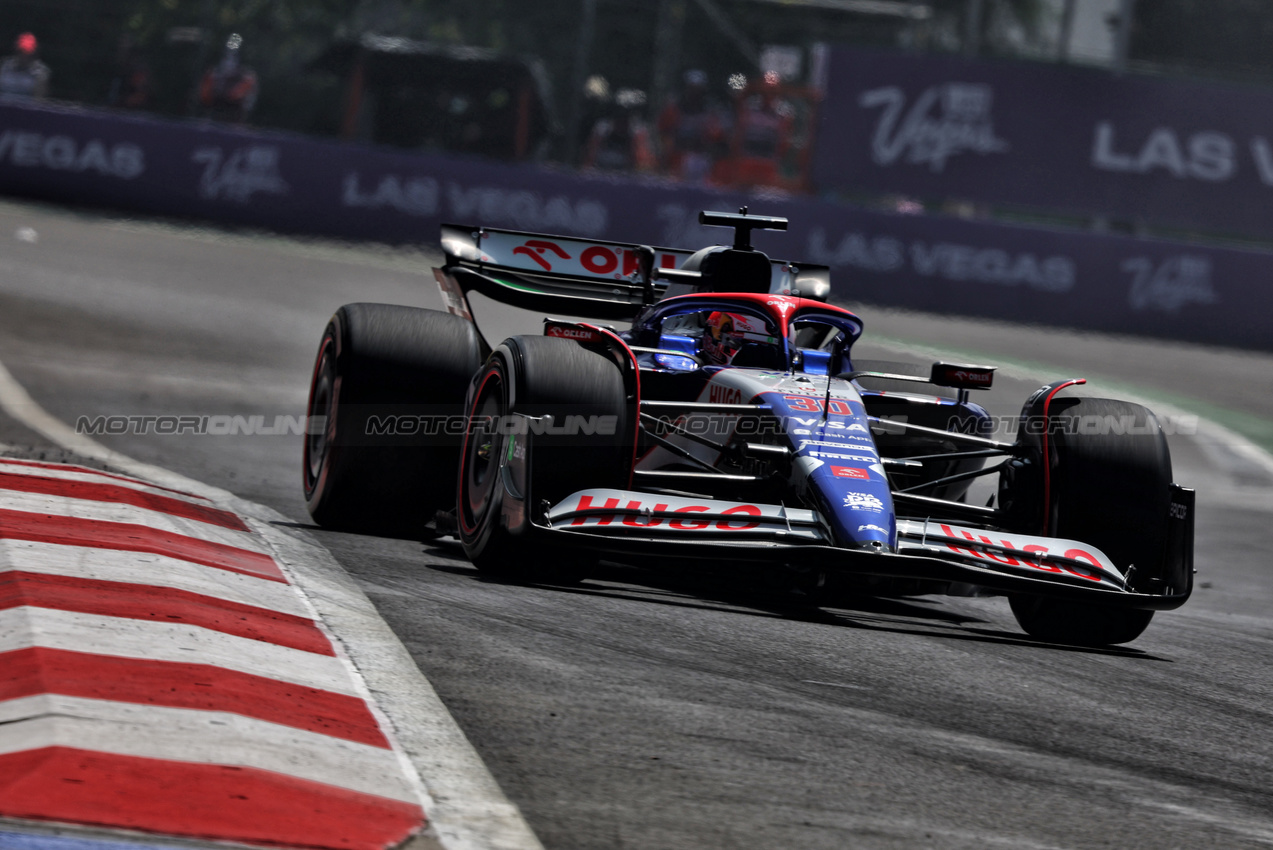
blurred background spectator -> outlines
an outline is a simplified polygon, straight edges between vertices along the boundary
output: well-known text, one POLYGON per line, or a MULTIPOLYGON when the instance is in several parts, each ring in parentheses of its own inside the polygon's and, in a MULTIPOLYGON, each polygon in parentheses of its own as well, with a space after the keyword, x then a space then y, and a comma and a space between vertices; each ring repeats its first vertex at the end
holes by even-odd
POLYGON ((633 89, 621 89, 616 95, 610 115, 599 119, 592 128, 582 164, 585 168, 613 172, 648 172, 653 170, 655 163, 649 129, 642 116, 642 110, 646 101, 645 92, 633 89))
POLYGON ((151 92, 151 76, 149 67, 143 57, 140 49, 128 34, 120 37, 115 70, 108 94, 108 105, 117 108, 143 110, 149 108, 151 92))
POLYGON ((669 102, 660 113, 657 126, 660 144, 662 172, 681 180, 696 183, 704 182, 710 173, 715 159, 723 150, 729 119, 728 113, 709 98, 707 74, 698 68, 685 72, 681 93, 669 102))
POLYGON ((780 96, 778 73, 771 71, 741 90, 738 96, 734 130, 731 136, 728 156, 716 163, 712 176, 714 183, 742 187, 783 186, 781 163, 790 149, 795 113, 794 107, 780 96))
POLYGON ((240 52, 243 40, 236 32, 227 40, 224 53, 219 63, 205 72, 199 86, 199 99, 205 116, 217 120, 238 123, 245 123, 256 105, 258 94, 258 81, 255 71, 241 62, 240 52))
POLYGON ((47 96, 51 72, 47 65, 39 60, 37 39, 31 32, 20 34, 15 43, 15 53, 0 64, 0 94, 13 98, 43 98, 47 96))

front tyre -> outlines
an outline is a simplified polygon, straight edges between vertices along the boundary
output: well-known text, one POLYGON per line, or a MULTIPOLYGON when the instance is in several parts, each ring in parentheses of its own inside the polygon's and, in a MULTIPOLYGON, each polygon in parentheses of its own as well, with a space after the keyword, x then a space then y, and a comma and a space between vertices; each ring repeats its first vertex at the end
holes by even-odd
POLYGON ((544 502, 554 504, 572 493, 590 487, 626 487, 631 461, 633 437, 628 424, 628 406, 622 374, 612 361, 571 341, 546 337, 524 336, 510 338, 497 348, 473 382, 468 401, 468 414, 458 476, 457 523, 466 554, 479 570, 507 577, 561 577, 579 569, 573 558, 549 551, 520 527, 511 528, 505 510, 508 497, 503 470, 508 454, 511 428, 532 418, 538 423, 552 422, 553 428, 537 430, 528 440, 526 499, 519 511, 527 511, 544 502), (571 422, 590 422, 598 427, 564 429, 571 422))
MULTIPOLYGON (((1051 416, 1049 449, 1052 479, 1046 519, 1052 536, 1081 541, 1102 550, 1128 578, 1129 588, 1141 592, 1153 592, 1152 578, 1162 574, 1167 548, 1172 472, 1169 448, 1153 412, 1139 405, 1109 399, 1079 398, 1057 400, 1054 404, 1065 408, 1051 416)), ((1152 619, 1153 610, 1111 608, 1043 597, 1021 596, 1010 599, 1013 614, 1025 632, 1042 640, 1092 646, 1128 643, 1141 635, 1152 619)))

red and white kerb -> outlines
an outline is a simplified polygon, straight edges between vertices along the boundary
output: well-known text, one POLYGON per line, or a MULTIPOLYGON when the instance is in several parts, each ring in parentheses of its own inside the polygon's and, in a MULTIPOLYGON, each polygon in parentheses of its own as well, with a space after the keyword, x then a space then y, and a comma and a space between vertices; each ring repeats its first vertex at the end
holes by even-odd
POLYGON ((425 823, 421 799, 351 673, 263 542, 239 516, 196 496, 77 466, 0 459, 0 817, 55 821, 256 844, 342 848, 383 848, 402 842, 425 823))

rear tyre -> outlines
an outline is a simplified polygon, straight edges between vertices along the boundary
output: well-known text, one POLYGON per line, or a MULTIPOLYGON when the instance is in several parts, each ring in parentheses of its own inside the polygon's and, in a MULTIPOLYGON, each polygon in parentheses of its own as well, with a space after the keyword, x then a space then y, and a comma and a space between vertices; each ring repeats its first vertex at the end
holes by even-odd
MULTIPOLYGON (((1054 494, 1047 522, 1053 536, 1081 541, 1102 550, 1126 574, 1130 569, 1129 586, 1140 592, 1150 591, 1149 579, 1160 575, 1166 555, 1172 470, 1168 445, 1154 414, 1143 406, 1109 399, 1081 398, 1056 400, 1053 407, 1065 405, 1063 411, 1051 413, 1051 420, 1063 420, 1064 427, 1055 427, 1049 439, 1053 458, 1054 494)), ((1010 600, 1013 614, 1026 633, 1044 640, 1092 646, 1126 643, 1140 636, 1153 618, 1152 610, 1110 608, 1042 597, 1019 596, 1010 600)))
POLYGON ((611 360, 567 340, 534 336, 511 337, 496 349, 474 382, 469 396, 466 435, 461 454, 457 500, 457 519, 465 551, 478 570, 508 578, 558 581, 577 578, 588 564, 572 556, 550 551, 533 539, 509 530, 503 514, 505 492, 501 470, 510 438, 498 424, 520 414, 529 417, 552 416, 554 426, 564 425, 567 417, 608 417, 614 428, 598 427, 594 433, 534 434, 527 457, 529 502, 556 504, 570 494, 590 487, 625 487, 631 465, 633 435, 629 431, 627 399, 622 374, 611 360))
POLYGON ((482 341, 471 323, 443 312, 393 305, 358 303, 341 306, 326 328, 316 360, 307 412, 310 423, 303 450, 303 486, 309 512, 319 525, 334 529, 403 537, 419 537, 438 510, 453 508, 453 484, 459 456, 464 397, 469 381, 482 362, 482 341))

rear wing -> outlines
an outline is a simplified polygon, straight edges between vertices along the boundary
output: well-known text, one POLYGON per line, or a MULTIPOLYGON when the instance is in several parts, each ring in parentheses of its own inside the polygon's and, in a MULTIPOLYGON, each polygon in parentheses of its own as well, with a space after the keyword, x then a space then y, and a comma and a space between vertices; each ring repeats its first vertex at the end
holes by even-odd
MULTIPOLYGON (((436 274, 449 306, 462 307, 463 295, 471 290, 515 306, 589 318, 622 320, 631 318, 643 307, 667 295, 693 292, 700 280, 699 272, 681 268, 694 252, 686 250, 489 228, 443 224, 440 238, 448 267, 436 274)), ((829 267, 771 260, 770 293, 795 294, 824 301, 829 291, 829 267)))

